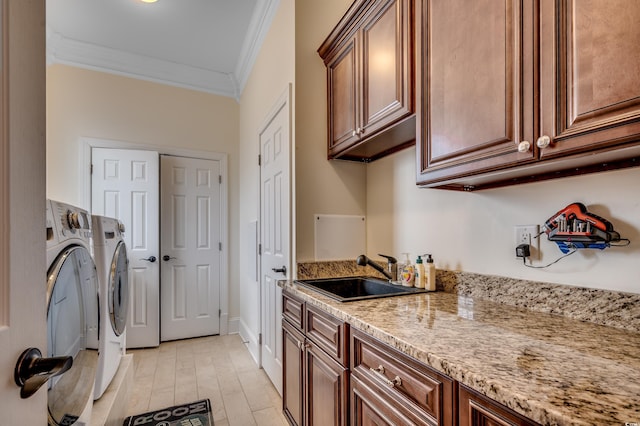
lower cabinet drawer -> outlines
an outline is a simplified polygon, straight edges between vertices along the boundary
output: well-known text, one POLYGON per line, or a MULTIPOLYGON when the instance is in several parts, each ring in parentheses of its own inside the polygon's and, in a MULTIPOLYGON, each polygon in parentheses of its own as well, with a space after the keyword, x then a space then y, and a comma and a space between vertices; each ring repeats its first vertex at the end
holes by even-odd
POLYGON ((522 416, 508 408, 463 385, 459 384, 459 426, 487 425, 498 426, 539 426, 538 424, 522 416))
POLYGON ((352 329, 351 336, 351 370, 353 375, 379 389, 387 398, 395 401, 419 415, 424 414, 430 419, 432 424, 445 425, 453 425, 455 416, 454 403, 454 381, 420 362, 400 352, 362 332, 352 329))
POLYGON ((348 367, 349 359, 348 352, 349 336, 349 325, 343 321, 318 308, 308 304, 306 305, 305 328, 305 334, 309 338, 338 362, 345 367, 348 367))
POLYGON ((282 314, 284 318, 285 318, 300 331, 304 333, 304 326, 303 322, 304 318, 303 314, 304 308, 304 302, 300 299, 286 291, 283 291, 282 310, 282 314))
POLYGON ((351 426, 372 425, 382 426, 411 425, 428 425, 437 426, 438 424, 434 418, 421 411, 412 410, 402 404, 402 401, 391 398, 381 391, 379 387, 356 374, 351 374, 351 426))

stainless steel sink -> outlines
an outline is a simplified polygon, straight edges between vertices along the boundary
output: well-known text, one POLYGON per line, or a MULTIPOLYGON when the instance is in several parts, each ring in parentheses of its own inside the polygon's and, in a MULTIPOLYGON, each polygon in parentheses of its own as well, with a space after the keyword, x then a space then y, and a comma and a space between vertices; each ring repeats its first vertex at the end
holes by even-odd
POLYGON ((325 295, 341 302, 369 299, 420 293, 424 292, 427 290, 410 287, 405 287, 398 285, 394 285, 385 280, 368 277, 346 277, 344 278, 312 279, 313 280, 297 280, 296 283, 325 295))

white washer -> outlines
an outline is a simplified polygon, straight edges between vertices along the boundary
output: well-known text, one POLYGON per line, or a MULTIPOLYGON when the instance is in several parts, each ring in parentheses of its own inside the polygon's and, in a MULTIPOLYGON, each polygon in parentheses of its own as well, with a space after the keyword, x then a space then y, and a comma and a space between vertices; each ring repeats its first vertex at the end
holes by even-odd
POLYGON ((102 216, 92 215, 94 253, 100 284, 100 322, 98 366, 94 394, 94 399, 100 398, 112 380, 118 369, 121 358, 125 353, 125 336, 129 297, 128 274, 128 260, 123 236, 124 226, 119 220, 102 216))
POLYGON ((98 278, 96 267, 91 255, 91 219, 86 211, 70 205, 47 199, 46 206, 47 288, 47 335, 48 342, 47 357, 69 356, 73 357, 73 365, 67 372, 48 381, 48 421, 50 425, 89 425, 93 403, 93 393, 98 356, 97 350, 99 321, 98 278))

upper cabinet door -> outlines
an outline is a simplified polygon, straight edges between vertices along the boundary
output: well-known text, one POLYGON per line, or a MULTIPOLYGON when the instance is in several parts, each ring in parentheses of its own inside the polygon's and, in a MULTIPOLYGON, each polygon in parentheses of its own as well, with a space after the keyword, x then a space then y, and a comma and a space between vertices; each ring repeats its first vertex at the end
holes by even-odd
POLYGON ((445 183, 451 179, 500 169, 535 160, 537 155, 533 137, 534 115, 534 13, 532 1, 460 0, 422 0, 417 29, 420 42, 416 69, 418 85, 417 108, 417 184, 445 183))
POLYGON ((368 162, 413 145, 415 137, 414 106, 414 0, 357 0, 352 6, 318 50, 327 68, 328 142, 328 157, 368 162))
POLYGON ((361 120, 362 126, 360 131, 362 138, 414 112, 412 67, 413 37, 410 2, 409 0, 388 0, 383 2, 371 12, 362 27, 362 91, 363 95, 361 120))
POLYGON ((328 106, 329 121, 328 119, 329 144, 328 149, 330 154, 344 150, 346 146, 350 146, 360 139, 358 132, 360 108, 358 100, 360 93, 358 72, 359 68, 357 38, 354 36, 349 38, 335 53, 327 64, 328 106))
POLYGON ((558 2, 549 0, 542 0, 541 4, 540 63, 541 109, 540 134, 548 137, 549 145, 540 151, 541 158, 597 149, 605 149, 639 138, 640 128, 640 0, 579 0, 558 2))

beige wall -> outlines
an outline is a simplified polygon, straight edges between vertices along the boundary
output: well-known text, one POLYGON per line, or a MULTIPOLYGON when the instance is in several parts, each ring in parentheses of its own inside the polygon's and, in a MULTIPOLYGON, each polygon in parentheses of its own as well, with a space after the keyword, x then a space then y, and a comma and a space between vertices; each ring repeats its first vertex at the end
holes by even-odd
POLYGON ((279 7, 240 99, 240 143, 239 150, 242 161, 240 165, 240 206, 239 213, 240 235, 240 255, 242 260, 240 264, 241 318, 241 332, 244 338, 250 340, 249 349, 257 357, 257 337, 260 325, 259 318, 260 309, 259 300, 260 290, 257 282, 249 276, 247 262, 255 260, 255 253, 251 252, 249 243, 252 237, 248 228, 251 222, 259 219, 259 199, 260 194, 258 158, 259 151, 258 136, 261 128, 276 102, 294 80, 294 0, 280 0, 279 7))
MULTIPOLYGON (((378 253, 389 253, 397 256, 406 251, 411 252, 414 261, 417 254, 433 253, 437 267, 455 270, 598 288, 614 289, 640 293, 640 270, 637 265, 640 222, 640 194, 635 183, 640 181, 640 168, 469 193, 417 188, 415 184, 415 149, 408 149, 365 166, 326 160, 326 97, 325 68, 315 51, 352 2, 347 0, 334 0, 319 2, 298 2, 296 12, 296 165, 297 225, 298 261, 313 259, 313 213, 347 214, 367 214, 367 253, 373 257, 378 253), (633 241, 629 247, 607 249, 603 251, 582 250, 546 269, 525 268, 514 253, 514 225, 541 224, 554 213, 574 201, 584 202, 593 212, 611 220, 618 232, 633 241)), ((541 242, 542 259, 535 265, 546 265, 562 255, 557 246, 543 238, 541 242)))
POLYGON ((47 197, 79 205, 83 204, 81 173, 82 161, 81 138, 88 137, 164 147, 216 152, 228 154, 229 234, 230 249, 229 256, 229 317, 239 316, 238 265, 239 156, 238 143, 239 104, 233 99, 170 86, 62 65, 53 65, 47 68, 47 197))
MULTIPOLYGON (((640 271, 638 264, 640 249, 640 192, 635 184, 640 181, 640 168, 601 173, 470 193, 418 188, 415 184, 415 149, 409 149, 367 165, 367 216, 368 220, 367 251, 372 254, 387 251, 397 254, 408 251, 413 254, 433 253, 438 268, 520 278, 539 281, 640 293, 640 271), (629 247, 613 247, 603 250, 581 250, 546 269, 532 269, 523 266, 521 259, 514 258, 514 225, 541 224, 556 212, 572 202, 583 202, 590 211, 611 221, 621 236, 631 239, 629 247), (391 200, 381 199, 380 193, 392 194, 391 200)), ((542 235, 540 244, 542 258, 533 264, 543 266, 563 255, 555 244, 542 235)))
POLYGON ((316 51, 351 4, 351 0, 327 0, 323 1, 297 1, 296 6, 296 136, 296 240, 298 261, 310 260, 314 259, 314 239, 313 214, 337 214, 364 215, 366 210, 366 168, 363 164, 340 161, 327 161, 326 97, 325 66, 316 51))

